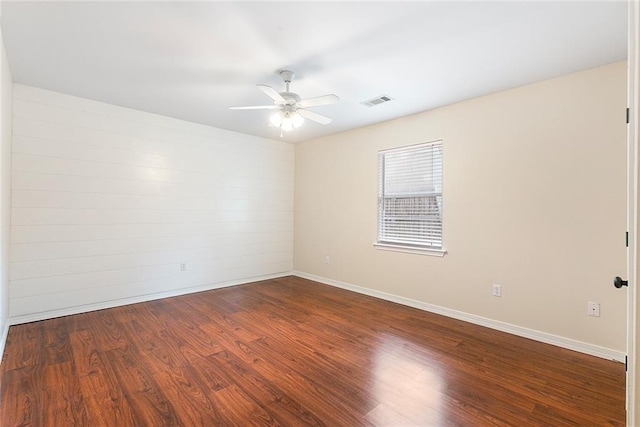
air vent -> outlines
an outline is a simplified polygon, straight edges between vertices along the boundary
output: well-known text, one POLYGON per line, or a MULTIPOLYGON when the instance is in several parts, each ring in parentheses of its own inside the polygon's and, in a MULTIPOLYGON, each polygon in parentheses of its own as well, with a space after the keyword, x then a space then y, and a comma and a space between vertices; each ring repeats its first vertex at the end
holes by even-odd
POLYGON ((366 101, 361 102, 361 104, 366 106, 371 107, 387 102, 391 101, 394 99, 387 95, 381 95, 379 96, 366 101))

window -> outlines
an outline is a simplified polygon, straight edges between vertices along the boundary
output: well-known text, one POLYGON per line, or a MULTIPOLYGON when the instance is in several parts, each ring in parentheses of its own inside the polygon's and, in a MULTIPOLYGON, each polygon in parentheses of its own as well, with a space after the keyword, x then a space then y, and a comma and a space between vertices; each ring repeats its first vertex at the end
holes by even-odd
POLYGON ((378 241, 376 246, 389 249, 403 249, 412 252, 432 252, 439 255, 444 255, 442 248, 442 140, 428 143, 381 151, 378 156, 378 241))

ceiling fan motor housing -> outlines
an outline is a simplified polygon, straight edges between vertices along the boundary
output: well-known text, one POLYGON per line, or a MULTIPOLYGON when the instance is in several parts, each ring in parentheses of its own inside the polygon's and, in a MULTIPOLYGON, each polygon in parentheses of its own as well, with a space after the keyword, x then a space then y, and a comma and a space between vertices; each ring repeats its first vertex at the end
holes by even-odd
POLYGON ((299 95, 295 93, 286 91, 278 93, 285 99, 285 102, 281 104, 283 105, 292 105, 300 101, 301 99, 299 95))

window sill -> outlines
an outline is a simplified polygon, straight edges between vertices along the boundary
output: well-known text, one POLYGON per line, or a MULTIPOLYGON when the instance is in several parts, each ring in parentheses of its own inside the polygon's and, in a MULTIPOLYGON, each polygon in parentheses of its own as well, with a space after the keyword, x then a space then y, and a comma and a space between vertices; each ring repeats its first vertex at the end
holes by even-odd
POLYGON ((377 249, 408 253, 431 256, 439 257, 443 257, 448 252, 444 249, 433 249, 423 248, 408 246, 397 245, 382 243, 374 243, 374 247, 377 249))

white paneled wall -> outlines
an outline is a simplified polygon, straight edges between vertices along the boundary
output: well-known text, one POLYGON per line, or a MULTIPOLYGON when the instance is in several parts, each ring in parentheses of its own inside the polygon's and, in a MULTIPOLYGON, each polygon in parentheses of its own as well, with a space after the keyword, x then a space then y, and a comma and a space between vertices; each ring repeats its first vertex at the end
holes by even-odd
POLYGON ((0 355, 2 355, 8 333, 9 325, 9 253, 11 186, 11 160, 12 92, 13 83, 1 32, 0 35, 0 355))
POLYGON ((294 148, 290 144, 241 134, 15 84, 14 91, 12 205, 10 286, 10 313, 13 323, 211 288, 291 272, 293 258, 293 210, 294 148), (186 263, 186 271, 181 271, 180 263, 186 263))

